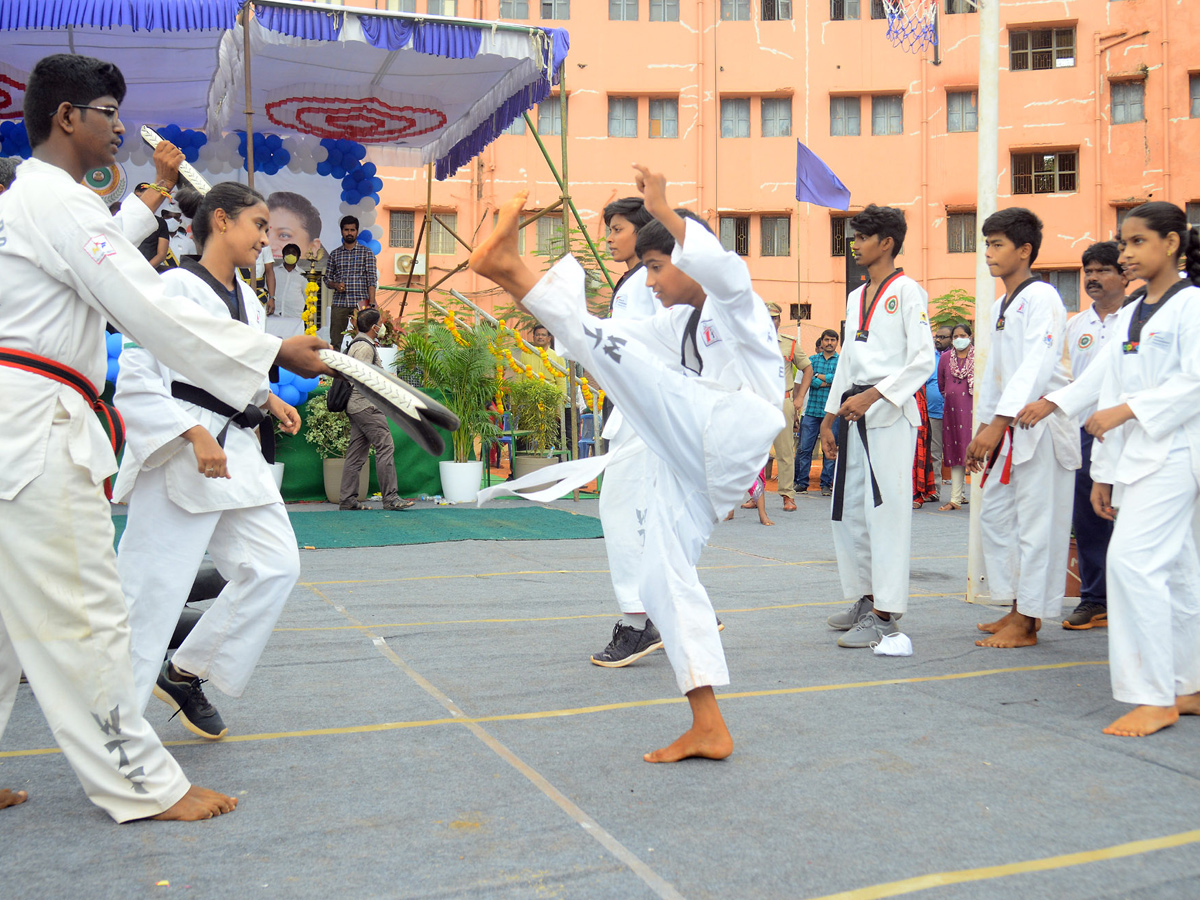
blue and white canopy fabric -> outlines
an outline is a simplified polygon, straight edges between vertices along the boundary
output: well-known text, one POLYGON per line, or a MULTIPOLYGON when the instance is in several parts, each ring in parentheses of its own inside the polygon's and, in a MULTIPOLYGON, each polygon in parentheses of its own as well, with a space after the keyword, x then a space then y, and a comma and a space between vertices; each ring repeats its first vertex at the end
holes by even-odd
MULTIPOLYGON (((545 98, 570 43, 562 29, 515 28, 482 21, 411 14, 383 14, 376 11, 279 0, 255 2, 249 25, 251 99, 256 131, 348 139, 367 145, 370 158, 378 164, 408 166, 436 162, 437 178, 445 178, 477 154, 523 112, 545 98)), ((245 126, 245 36, 238 18, 241 0, 4 0, 0 5, 0 120, 19 117, 25 80, 36 61, 49 53, 74 52, 99 57, 119 65, 130 87, 121 112, 126 125, 173 123, 186 128, 203 128, 211 137, 245 126)))

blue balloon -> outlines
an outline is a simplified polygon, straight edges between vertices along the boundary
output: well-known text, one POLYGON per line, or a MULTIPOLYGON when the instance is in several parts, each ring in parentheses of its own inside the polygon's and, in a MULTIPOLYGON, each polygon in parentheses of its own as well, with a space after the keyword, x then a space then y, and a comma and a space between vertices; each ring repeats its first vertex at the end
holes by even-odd
POLYGON ((379 241, 373 240, 368 243, 369 248, 374 254, 379 255, 381 252, 381 245, 379 241))
POLYGON ((285 402, 295 407, 300 401, 300 393, 294 385, 286 384, 281 387, 278 396, 285 402))
POLYGON ((115 384, 117 380, 119 372, 119 359, 112 357, 107 359, 106 376, 106 381, 111 382, 115 384))
POLYGON ((332 172, 332 168, 328 161, 322 161, 317 164, 316 168, 317 174, 324 176, 329 176, 332 172))
POLYGON ((123 335, 119 333, 110 333, 106 335, 106 344, 107 356, 111 358, 119 357, 122 351, 124 343, 123 335))
POLYGON ((371 179, 371 186, 372 190, 376 193, 382 190, 384 183, 382 179, 376 176, 371 179))
POLYGON ((369 162, 362 165, 362 170, 367 176, 372 178, 377 175, 377 167, 373 162, 369 162))
POLYGON ((306 394, 310 393, 318 388, 320 381, 318 377, 303 379, 297 379, 294 384, 301 393, 306 394))
POLYGON ((334 166, 331 173, 334 177, 340 179, 344 178, 347 173, 344 167, 340 166, 334 166))
POLYGON ((296 402, 291 405, 298 408, 307 402, 308 396, 308 392, 303 391, 299 391, 298 398, 296 402))
POLYGON ((366 244, 370 243, 372 239, 372 235, 371 230, 367 229, 360 232, 358 238, 359 242, 366 244))
POLYGON ((271 134, 266 137, 266 142, 267 146, 274 150, 282 149, 282 138, 277 134, 271 134))
POLYGON ((366 147, 361 144, 350 142, 353 147, 354 158, 361 161, 361 160, 365 159, 366 153, 366 147))
POLYGON ((283 385, 292 384, 297 380, 297 376, 292 372, 283 368, 279 368, 279 379, 278 384, 283 385))

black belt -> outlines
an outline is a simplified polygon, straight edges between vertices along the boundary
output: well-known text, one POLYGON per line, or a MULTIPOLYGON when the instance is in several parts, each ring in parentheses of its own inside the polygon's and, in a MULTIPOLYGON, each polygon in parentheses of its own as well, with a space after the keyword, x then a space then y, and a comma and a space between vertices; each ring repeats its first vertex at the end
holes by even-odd
MULTIPOLYGON (((833 497, 832 521, 842 521, 844 498, 844 490, 848 445, 848 422, 843 418, 839 418, 837 425, 837 448, 838 452, 833 497)), ((874 474, 870 456, 867 425, 864 415, 857 420, 858 431, 866 456, 873 494, 874 504, 876 508, 882 505, 882 497, 874 474)), ((845 403, 849 398, 869 390, 874 385, 855 385, 842 395, 841 404, 845 403)))
POLYGON ((274 430, 268 415, 259 406, 249 405, 240 412, 203 389, 188 383, 173 381, 171 385, 171 393, 173 397, 195 405, 222 416, 228 417, 228 421, 216 437, 219 446, 224 447, 227 432, 230 424, 249 429, 260 428, 259 436, 263 455, 268 463, 274 463, 275 453, 274 430))

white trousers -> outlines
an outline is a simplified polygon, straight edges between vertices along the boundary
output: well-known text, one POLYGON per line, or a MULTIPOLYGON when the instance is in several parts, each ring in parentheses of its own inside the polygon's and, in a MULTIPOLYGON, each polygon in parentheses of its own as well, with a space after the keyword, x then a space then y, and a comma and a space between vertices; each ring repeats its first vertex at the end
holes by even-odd
POLYGON ((850 424, 846 450, 836 461, 837 467, 846 466, 842 522, 832 521, 832 531, 844 597, 853 601, 866 594, 873 594, 875 608, 884 612, 902 614, 907 611, 909 593, 912 513, 912 473, 917 429, 902 416, 889 426, 868 429, 871 460, 882 501, 880 507, 875 507, 866 453, 856 425, 850 424))
POLYGON ((1106 573, 1108 589, 1110 674, 1114 698, 1127 704, 1174 706, 1176 696, 1200 692, 1200 573, 1194 541, 1193 526, 1199 489, 1193 472, 1189 449, 1184 445, 1172 450, 1162 469, 1125 487, 1107 556, 1106 573))
POLYGON ((128 603, 132 637, 133 668, 139 709, 145 711, 173 632, 206 549, 227 584, 173 656, 173 663, 181 670, 204 678, 233 698, 241 696, 286 601, 299 576, 299 557, 294 533, 282 503, 205 513, 190 513, 169 500, 162 469, 142 471, 131 494, 126 529, 120 541, 117 566, 128 603))
POLYGON ((644 526, 649 488, 647 474, 652 455, 644 442, 633 433, 611 446, 609 453, 612 458, 604 470, 604 478, 599 500, 599 514, 604 534, 612 584, 621 612, 627 614, 645 614, 646 610, 640 598, 639 585, 642 557, 645 543, 644 526))
POLYGON ((644 550, 639 575, 639 593, 649 616, 659 630, 681 692, 730 683, 713 607, 695 572, 700 553, 719 517, 733 508, 764 465, 772 443, 783 424, 779 406, 746 390, 736 391, 669 367, 618 320, 601 320, 586 314, 582 268, 568 256, 548 272, 522 302, 604 388, 652 455, 648 461, 644 550))
POLYGON ((1075 473, 1061 465, 1056 458, 1050 432, 1044 431, 1035 446, 1033 456, 1025 462, 1012 465, 1009 485, 1002 484, 1001 477, 1011 446, 1007 440, 983 488, 980 528, 986 574, 992 599, 1001 602, 1015 600, 1018 612, 1035 618, 1048 619, 1061 616, 1066 580, 1075 473))
POLYGON ((112 514, 100 486, 93 483, 88 470, 71 462, 67 442, 70 423, 60 405, 50 432, 45 471, 11 500, 0 503, 0 735, 12 709, 22 668, 62 751, 90 799, 118 822, 153 816, 175 805, 191 785, 139 711, 130 662, 130 629, 114 561, 112 514))

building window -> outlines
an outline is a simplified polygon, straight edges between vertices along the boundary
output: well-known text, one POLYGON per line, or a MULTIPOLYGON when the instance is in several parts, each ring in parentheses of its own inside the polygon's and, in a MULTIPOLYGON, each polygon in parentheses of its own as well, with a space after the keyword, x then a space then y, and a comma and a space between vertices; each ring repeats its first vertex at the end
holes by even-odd
POLYGON ((830 136, 856 136, 861 134, 861 97, 832 97, 830 101, 830 136))
POLYGON ((650 0, 650 6, 649 21, 679 21, 679 0, 650 0))
POLYGON ((871 0, 871 19, 886 19, 887 17, 886 8, 883 0, 871 0))
POLYGON ((845 257, 849 252, 849 243, 847 239, 847 227, 848 217, 831 217, 831 256, 836 257, 845 257))
POLYGON ((1186 217, 1189 226, 1200 228, 1200 202, 1190 202, 1186 204, 1186 217))
POLYGON ((974 132, 978 131, 977 112, 977 94, 973 92, 948 92, 948 132, 974 132))
POLYGON ((457 16, 457 0, 428 0, 427 9, 428 14, 432 15, 457 16))
POLYGON ((1077 190, 1078 156, 1076 151, 1012 154, 1013 194, 1069 193, 1077 190))
POLYGON ((1145 119, 1144 105, 1145 97, 1145 81, 1138 80, 1126 82, 1111 82, 1111 111, 1113 124, 1123 124, 1140 122, 1145 119))
POLYGON ((721 138, 748 138, 750 134, 750 98, 723 98, 721 102, 721 138))
POLYGON ((559 98, 553 95, 538 106, 538 132, 544 135, 560 135, 562 131, 562 113, 559 98))
POLYGON ((1190 105, 1190 118, 1200 118, 1200 74, 1190 74, 1189 79, 1190 105))
POLYGON ((415 13, 417 0, 388 0, 387 10, 391 11, 415 13))
POLYGON ((945 8, 946 14, 964 14, 977 12, 978 8, 976 0, 946 0, 945 8))
POLYGON ((764 257, 773 256, 790 256, 790 219, 786 217, 763 216, 760 220, 760 255, 764 257))
POLYGON ((543 256, 560 257, 566 252, 563 221, 557 215, 552 213, 537 220, 536 224, 537 232, 537 248, 536 253, 543 256))
POLYGON ((897 135, 903 133, 902 109, 902 95, 892 95, 888 96, 872 96, 872 135, 897 135))
POLYGON ((1058 28, 1021 31, 1009 31, 1010 71, 1033 70, 1044 70, 1063 67, 1073 67, 1075 63, 1075 28, 1058 28))
POLYGON ((678 101, 674 99, 650 99, 649 104, 649 138, 678 138, 678 101))
POLYGON ((389 217, 389 246, 395 248, 412 248, 414 244, 414 230, 415 214, 411 211, 391 210, 389 217))
POLYGON ((762 126, 762 137, 786 137, 791 135, 791 123, 792 103, 791 98, 763 98, 761 102, 762 126))
POLYGON ((976 249, 976 215, 973 211, 962 213, 952 213, 947 216, 948 236, 948 253, 974 253, 976 249))
POLYGON ((638 0, 609 0, 609 19, 615 21, 638 21, 638 0))
POLYGON ((570 20, 570 0, 541 0, 541 18, 545 20, 570 20))
POLYGON ((505 18, 529 19, 529 4, 528 0, 500 0, 500 17, 505 18))
POLYGON ((1116 218, 1116 229, 1114 233, 1115 235, 1119 236, 1121 228, 1130 211, 1136 207, 1132 206, 1119 206, 1115 208, 1116 218))
POLYGON ((504 131, 505 134, 516 135, 524 135, 527 130, 524 115, 520 115, 510 123, 504 131))
POLYGON ((721 20, 728 21, 746 21, 750 20, 750 0, 721 0, 720 13, 721 20))
POLYGON ((860 0, 830 0, 830 20, 856 20, 860 18, 860 0))
POLYGON ((811 320, 812 316, 812 308, 810 303, 792 303, 790 306, 790 314, 793 321, 811 320))
POLYGON ((791 0, 762 0, 762 13, 761 18, 765 21, 782 21, 791 20, 792 16, 792 4, 791 0))
POLYGON ((436 213, 436 218, 431 220, 428 232, 428 242, 427 246, 429 255, 456 255, 458 244, 450 230, 457 231, 457 218, 456 213, 436 213))
POLYGON ((731 251, 741 256, 749 256, 749 217, 726 217, 722 216, 719 220, 719 233, 721 244, 727 251, 731 251))
POLYGON ((1080 299, 1080 271, 1076 269, 1064 269, 1062 270, 1042 270, 1034 272, 1035 276, 1052 285, 1058 292, 1068 312, 1078 312, 1080 299))
POLYGON ((636 98, 625 98, 609 97, 608 124, 608 137, 624 138, 637 138, 637 114, 638 102, 636 98))

